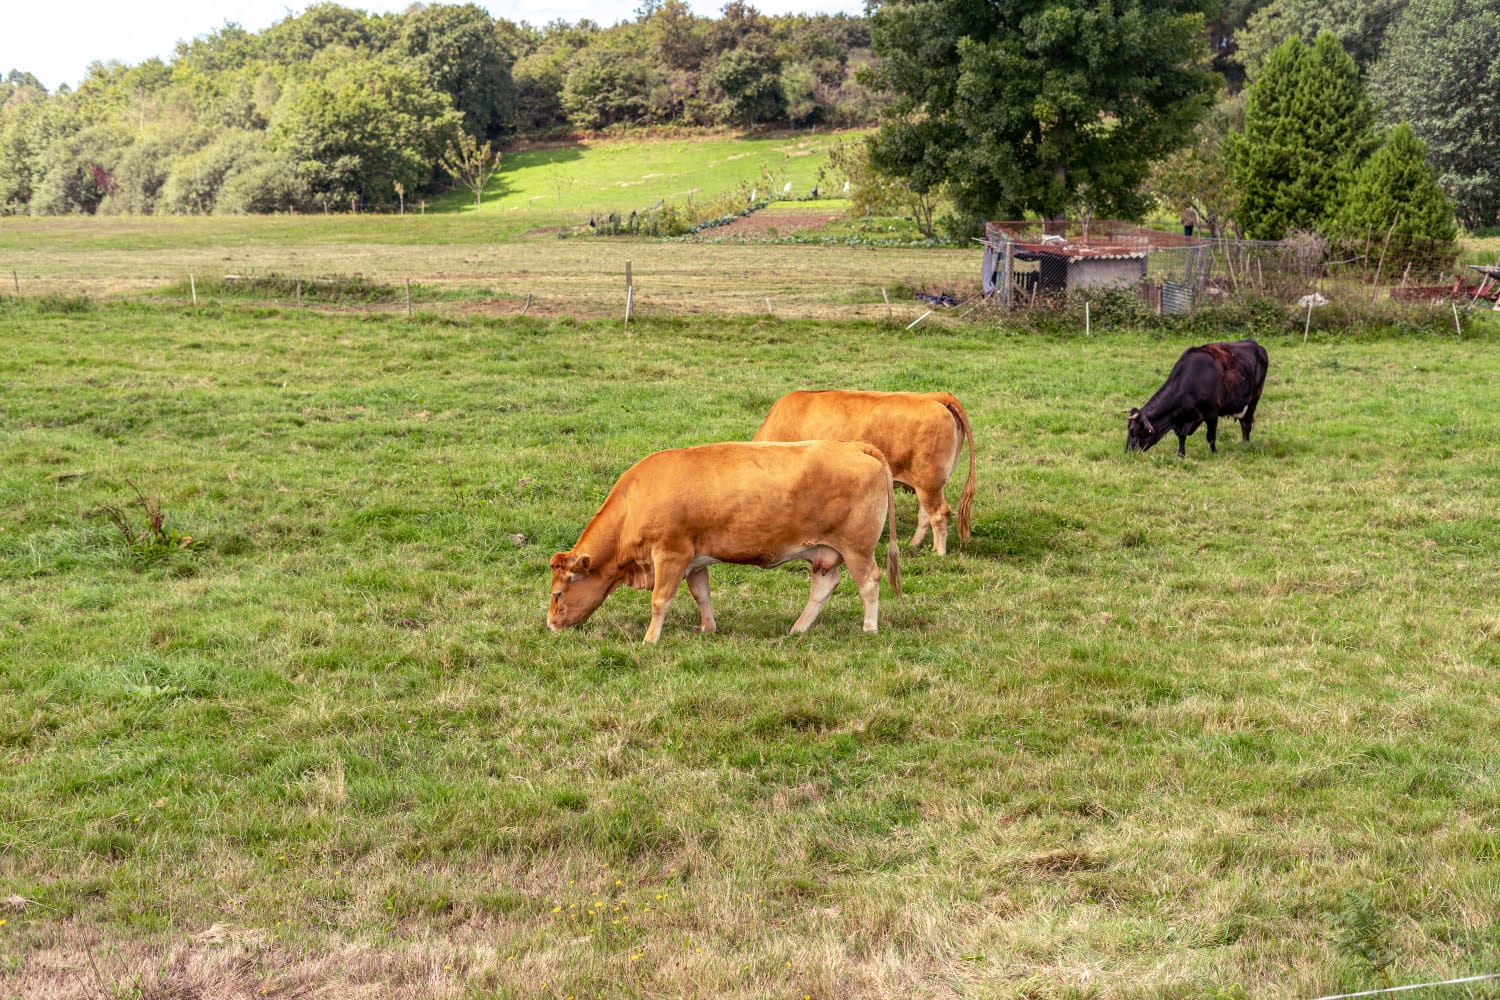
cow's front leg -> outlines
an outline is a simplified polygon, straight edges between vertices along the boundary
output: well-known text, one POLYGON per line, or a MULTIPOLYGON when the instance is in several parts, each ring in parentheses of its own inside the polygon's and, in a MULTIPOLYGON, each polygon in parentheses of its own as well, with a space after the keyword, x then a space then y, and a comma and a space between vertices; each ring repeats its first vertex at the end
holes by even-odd
POLYGON ((1216 444, 1217 416, 1210 417, 1205 420, 1206 434, 1206 438, 1212 452, 1216 454, 1216 444))
POLYGON ((700 613, 700 631, 707 633, 716 632, 716 623, 711 609, 709 580, 707 567, 700 567, 688 573, 686 580, 688 588, 697 603, 700 613))
POLYGON ((918 524, 909 544, 914 548, 919 548, 926 536, 931 524, 926 508, 919 502, 918 524))
POLYGON ((1187 438, 1187 433, 1181 430, 1176 431, 1179 442, 1179 447, 1177 453, 1177 457, 1181 458, 1185 458, 1185 445, 1187 438))
POLYGON ((839 581, 842 558, 835 550, 824 548, 810 554, 811 575, 810 598, 804 610, 790 630, 790 634, 799 634, 806 631, 815 620, 839 581))
POLYGON ((653 644, 659 639, 667 611, 688 568, 690 559, 653 553, 652 558, 654 580, 652 590, 652 617, 644 641, 653 644))

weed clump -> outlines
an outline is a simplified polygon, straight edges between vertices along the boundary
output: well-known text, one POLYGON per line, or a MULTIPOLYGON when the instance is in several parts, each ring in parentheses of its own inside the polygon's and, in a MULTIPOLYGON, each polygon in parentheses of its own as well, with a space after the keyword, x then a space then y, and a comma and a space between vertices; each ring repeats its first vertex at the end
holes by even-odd
POLYGON ((190 550, 201 544, 199 540, 167 524, 160 498, 147 498, 134 483, 127 479, 127 483, 135 493, 138 507, 144 516, 144 523, 138 528, 126 513, 114 505, 105 504, 92 512, 92 516, 103 518, 115 527, 124 549, 131 561, 140 566, 150 565, 173 553, 190 550))

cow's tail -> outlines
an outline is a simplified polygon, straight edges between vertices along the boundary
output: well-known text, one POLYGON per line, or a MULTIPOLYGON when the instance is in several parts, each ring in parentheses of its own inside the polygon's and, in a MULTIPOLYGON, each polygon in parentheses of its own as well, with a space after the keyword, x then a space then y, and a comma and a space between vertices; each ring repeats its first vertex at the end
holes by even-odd
POLYGON ((942 400, 944 404, 957 421, 967 444, 969 455, 969 468, 968 477, 962 492, 958 507, 958 522, 960 547, 966 546, 970 538, 972 521, 972 508, 975 491, 975 470, 976 460, 971 426, 961 403, 952 394, 942 393, 942 400))
POLYGON ((857 443, 870 455, 880 461, 884 475, 887 493, 889 538, 887 552, 886 577, 896 597, 902 597, 900 574, 899 544, 897 536, 896 515, 894 493, 894 481, 888 461, 880 449, 866 442, 861 441, 857 443))

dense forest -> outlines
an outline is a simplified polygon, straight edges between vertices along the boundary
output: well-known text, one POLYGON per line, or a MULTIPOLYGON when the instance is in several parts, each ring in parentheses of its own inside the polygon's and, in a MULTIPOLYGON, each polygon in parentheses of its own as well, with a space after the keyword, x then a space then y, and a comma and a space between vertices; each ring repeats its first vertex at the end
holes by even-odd
POLYGON ((842 16, 767 16, 736 0, 716 18, 696 17, 683 0, 647 0, 635 20, 606 28, 589 21, 532 26, 494 18, 476 4, 415 6, 402 13, 374 15, 329 3, 316 4, 256 34, 231 25, 178 46, 171 62, 95 63, 80 86, 49 94, 30 73, 13 69, 0 84, 0 212, 45 215, 79 213, 247 213, 395 205, 402 193, 417 194, 444 179, 438 161, 461 132, 484 142, 516 136, 648 126, 849 126, 873 123, 882 102, 855 73, 871 59, 866 19, 842 16))
MULTIPOLYGON (((961 231, 993 213, 1139 213, 1190 206, 1209 232, 1242 231, 1261 194, 1277 187, 1323 189, 1291 174, 1305 162, 1352 180, 1350 149, 1319 152, 1318 134, 1258 161, 1242 137, 1258 128, 1279 138, 1329 119, 1318 79, 1295 67, 1339 60, 1330 85, 1367 95, 1370 107, 1355 103, 1360 150, 1367 155, 1399 124, 1410 128, 1400 147, 1429 166, 1461 222, 1474 229, 1500 219, 1500 62, 1493 57, 1500 0, 1147 0, 1115 6, 1080 0, 875 0, 867 15, 764 15, 743 0, 730 0, 714 18, 696 15, 684 0, 644 0, 634 19, 611 26, 557 21, 539 27, 495 18, 477 4, 415 4, 401 13, 373 15, 324 1, 254 34, 232 24, 179 45, 170 61, 94 63, 82 84, 50 93, 20 68, 0 80, 0 214, 185 214, 384 209, 448 184, 454 152, 524 139, 653 128, 882 127, 869 144, 845 147, 839 167, 856 184, 856 207, 901 206, 931 233, 936 206, 951 206, 961 231), (1288 125, 1259 124, 1285 90, 1288 125), (1313 43, 1306 60, 1282 46, 1313 43)), ((1343 200, 1324 197, 1319 221, 1301 209, 1285 217, 1298 225, 1327 224, 1343 200)))

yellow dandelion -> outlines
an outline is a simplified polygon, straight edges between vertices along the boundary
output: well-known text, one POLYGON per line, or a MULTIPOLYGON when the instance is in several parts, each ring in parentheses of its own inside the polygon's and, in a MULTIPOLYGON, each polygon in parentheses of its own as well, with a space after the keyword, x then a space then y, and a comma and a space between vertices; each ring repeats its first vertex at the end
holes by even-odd
POLYGON ((552 910, 553 914, 561 911, 561 906, 554 906, 552 910))
POLYGON ((0 926, 5 926, 7 922, 8 921, 4 918, 0 918, 0 926))
POLYGON ((622 880, 616 879, 614 885, 619 886, 623 885, 623 884, 622 880))

